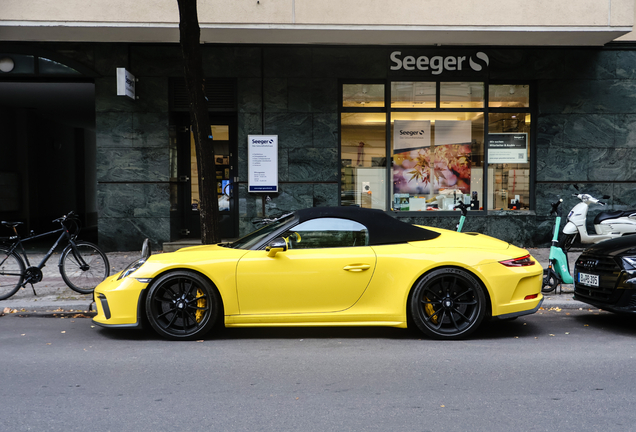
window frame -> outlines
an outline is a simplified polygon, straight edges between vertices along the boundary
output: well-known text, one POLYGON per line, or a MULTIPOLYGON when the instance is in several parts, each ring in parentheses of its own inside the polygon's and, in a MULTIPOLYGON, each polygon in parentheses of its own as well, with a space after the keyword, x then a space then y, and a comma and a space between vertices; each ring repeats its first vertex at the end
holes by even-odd
MULTIPOLYGON (((498 210, 488 210, 491 192, 487 189, 489 184, 488 171, 488 148, 487 143, 489 132, 489 113, 525 113, 531 116, 529 147, 530 151, 529 166, 529 212, 536 210, 536 162, 537 110, 536 85, 534 81, 528 80, 491 80, 487 79, 472 80, 466 77, 457 78, 439 77, 435 79, 417 78, 410 76, 393 76, 383 80, 362 79, 358 80, 347 79, 339 80, 338 95, 338 151, 339 171, 342 157, 342 142, 341 138, 342 124, 342 113, 350 112, 367 113, 384 113, 386 117, 385 126, 386 131, 385 142, 387 164, 385 198, 385 211, 391 211, 392 183, 390 179, 392 170, 393 156, 391 152, 391 115, 395 112, 482 112, 484 116, 483 182, 484 186, 480 199, 480 206, 484 210, 473 210, 470 214, 485 215, 498 210), (391 90, 393 82, 436 82, 436 96, 435 108, 392 108, 391 103, 391 90), (482 83, 484 87, 484 105, 480 108, 441 108, 441 95, 440 90, 442 82, 475 82, 482 83), (360 107, 343 107, 343 88, 344 84, 384 84, 385 102, 383 107, 364 108, 360 107), (494 108, 489 106, 489 85, 529 85, 529 107, 506 107, 494 108)), ((421 216, 429 213, 418 211, 395 211, 395 213, 405 217, 412 217, 421 216)), ((457 214, 448 210, 433 211, 433 215, 447 216, 457 214)), ((338 206, 342 205, 340 193, 342 186, 341 175, 338 175, 338 206)), ((526 211, 514 210, 517 214, 527 214, 526 211)))

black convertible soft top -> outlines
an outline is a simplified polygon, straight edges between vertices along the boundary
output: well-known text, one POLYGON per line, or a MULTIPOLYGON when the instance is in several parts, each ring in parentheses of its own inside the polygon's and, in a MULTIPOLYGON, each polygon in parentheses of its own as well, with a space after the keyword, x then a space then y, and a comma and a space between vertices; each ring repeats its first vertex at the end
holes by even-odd
POLYGON ((295 212, 301 223, 310 219, 329 217, 347 219, 358 222, 366 226, 369 232, 369 245, 379 245, 396 244, 417 241, 434 239, 440 235, 439 233, 412 225, 394 218, 382 210, 362 208, 353 206, 341 206, 339 207, 318 207, 299 210, 295 212))

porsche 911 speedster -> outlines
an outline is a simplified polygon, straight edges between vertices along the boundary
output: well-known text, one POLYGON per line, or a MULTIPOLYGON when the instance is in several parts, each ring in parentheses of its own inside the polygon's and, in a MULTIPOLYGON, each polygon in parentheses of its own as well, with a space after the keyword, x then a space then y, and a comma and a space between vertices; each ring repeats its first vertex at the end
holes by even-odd
POLYGON ((93 322, 103 327, 140 327, 145 321, 163 337, 176 340, 200 339, 217 324, 229 327, 297 326, 382 326, 401 327, 414 326, 433 339, 457 339, 467 337, 487 318, 509 319, 536 312, 542 303, 542 269, 526 250, 488 236, 413 225, 398 220, 383 211, 351 207, 323 207, 300 210, 274 219, 252 233, 231 243, 183 248, 173 253, 145 254, 123 271, 105 280, 93 291, 97 312, 93 322))

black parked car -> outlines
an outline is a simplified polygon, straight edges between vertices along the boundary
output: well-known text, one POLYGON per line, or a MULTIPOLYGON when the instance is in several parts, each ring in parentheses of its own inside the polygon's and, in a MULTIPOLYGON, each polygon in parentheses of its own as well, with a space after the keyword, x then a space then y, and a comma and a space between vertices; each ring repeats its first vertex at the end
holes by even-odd
POLYGON ((618 313, 636 313, 636 235, 632 235, 609 240, 603 241, 588 248, 580 255, 575 264, 574 277, 575 290, 574 295, 575 299, 605 310, 618 313))

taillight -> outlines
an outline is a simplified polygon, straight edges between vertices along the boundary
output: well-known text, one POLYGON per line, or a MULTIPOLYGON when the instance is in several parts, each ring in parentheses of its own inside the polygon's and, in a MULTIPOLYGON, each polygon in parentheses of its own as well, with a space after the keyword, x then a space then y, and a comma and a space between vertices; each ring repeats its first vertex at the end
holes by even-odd
POLYGON ((530 266, 535 264, 535 262, 528 253, 526 256, 509 260, 500 261, 500 265, 501 264, 508 267, 517 267, 530 266))

